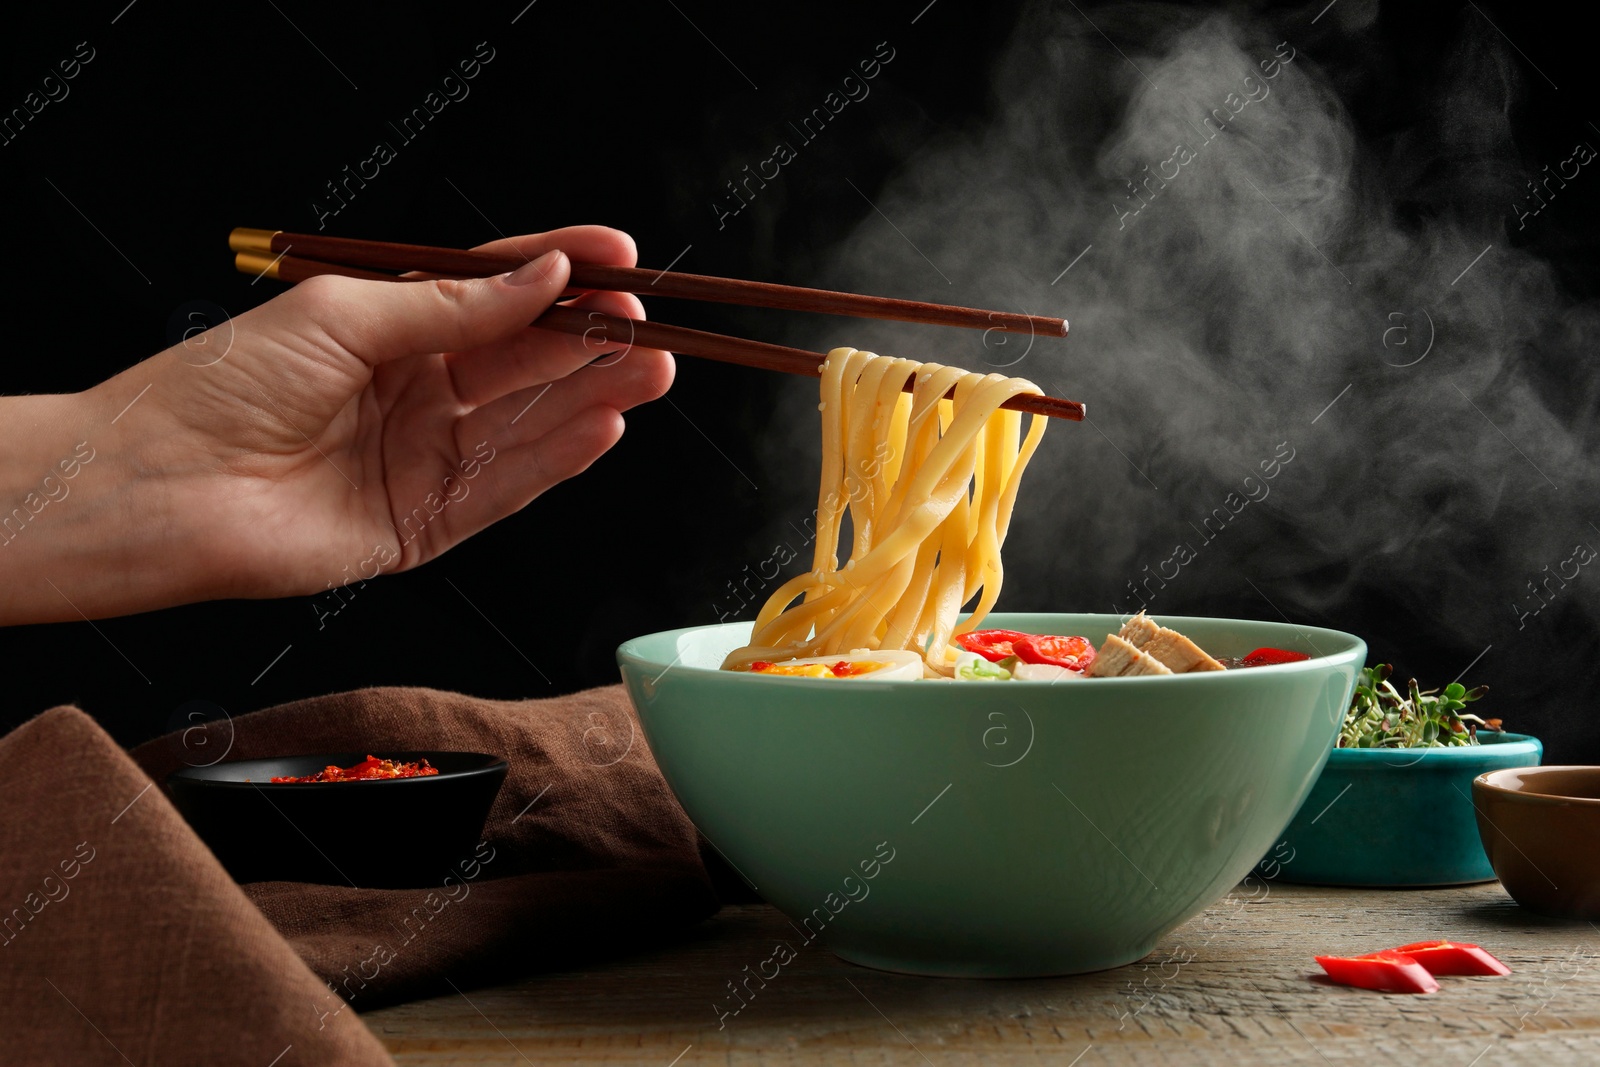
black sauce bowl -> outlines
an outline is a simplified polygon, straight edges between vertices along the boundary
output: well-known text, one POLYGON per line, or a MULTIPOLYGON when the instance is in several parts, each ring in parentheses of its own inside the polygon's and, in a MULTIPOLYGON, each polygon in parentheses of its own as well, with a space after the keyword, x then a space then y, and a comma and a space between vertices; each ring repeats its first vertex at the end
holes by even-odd
POLYGON ((438 884, 474 852, 490 809, 509 769, 498 756, 470 752, 373 750, 378 757, 406 762, 426 759, 440 773, 421 777, 321 783, 271 783, 271 777, 312 775, 330 765, 348 767, 366 759, 367 751, 246 760, 179 769, 165 780, 174 804, 237 881, 288 880, 363 887, 403 888, 438 884))

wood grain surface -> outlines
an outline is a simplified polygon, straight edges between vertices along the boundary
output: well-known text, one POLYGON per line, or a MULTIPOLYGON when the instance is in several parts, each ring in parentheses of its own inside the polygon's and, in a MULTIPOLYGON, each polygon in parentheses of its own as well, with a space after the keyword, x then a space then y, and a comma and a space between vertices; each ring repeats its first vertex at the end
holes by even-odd
POLYGON ((917 978, 862 969, 812 945, 719 1025, 718 1011, 735 1005, 725 983, 740 980, 782 940, 796 941, 793 929, 777 910, 759 905, 726 908, 682 941, 607 964, 475 991, 458 976, 461 993, 372 1012, 363 1018, 402 1065, 636 1064, 665 1067, 711 1064, 1101 1065, 1418 1064, 1458 1067, 1600 1065, 1600 931, 1593 923, 1547 920, 1518 907, 1497 883, 1448 889, 1380 891, 1305 887, 1250 879, 1229 896, 1169 935, 1150 958, 1115 971, 1052 979, 981 981, 917 978), (1352 954, 1434 937, 1480 943, 1513 968, 1509 977, 1443 978, 1441 992, 1426 996, 1391 996, 1333 986, 1320 979, 1315 954, 1352 954))

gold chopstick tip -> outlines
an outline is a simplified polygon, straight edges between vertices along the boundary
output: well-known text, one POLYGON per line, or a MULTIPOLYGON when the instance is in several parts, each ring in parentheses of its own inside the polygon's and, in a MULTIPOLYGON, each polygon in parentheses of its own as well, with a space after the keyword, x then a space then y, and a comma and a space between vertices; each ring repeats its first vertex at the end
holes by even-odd
POLYGON ((229 248, 238 253, 259 252, 271 253, 272 238, 282 231, 248 228, 235 228, 229 234, 229 248))
POLYGON ((241 273, 274 279, 278 278, 278 262, 281 257, 250 251, 240 251, 235 258, 236 270, 241 273))

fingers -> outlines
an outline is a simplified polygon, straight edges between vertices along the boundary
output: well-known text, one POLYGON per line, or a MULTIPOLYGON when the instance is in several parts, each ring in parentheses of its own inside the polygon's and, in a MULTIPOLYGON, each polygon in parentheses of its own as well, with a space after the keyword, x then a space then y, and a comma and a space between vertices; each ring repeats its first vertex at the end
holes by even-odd
POLYGON ((624 428, 623 416, 613 408, 599 406, 580 410, 539 438, 509 447, 498 448, 491 461, 483 464, 470 494, 443 514, 448 517, 445 542, 433 545, 433 555, 515 512, 558 483, 582 473, 621 438, 624 428))
POLYGON ((512 236, 477 246, 477 250, 518 255, 531 260, 553 249, 560 249, 574 261, 631 267, 637 264, 637 249, 632 237, 623 231, 596 225, 582 225, 558 229, 539 234, 512 236))
POLYGON ((371 365, 406 356, 476 348, 515 335, 553 304, 567 285, 571 264, 561 251, 550 251, 508 274, 478 279, 413 281, 403 283, 359 280, 334 276, 310 278, 274 301, 274 306, 301 330, 307 322, 340 348, 371 365))
MULTIPOLYGON (((467 407, 477 407, 516 391, 560 379, 618 347, 596 333, 592 338, 529 328, 484 346, 446 356, 446 363, 456 395, 467 407)), ((599 292, 586 294, 570 302, 570 306, 612 315, 642 319, 645 310, 633 294, 599 292)))
POLYGON ((661 397, 671 385, 676 368, 670 354, 656 350, 634 349, 618 362, 603 361, 556 380, 510 393, 463 416, 456 423, 457 449, 464 454, 471 443, 486 440, 512 447, 549 433, 583 410, 603 406, 621 412, 661 397))

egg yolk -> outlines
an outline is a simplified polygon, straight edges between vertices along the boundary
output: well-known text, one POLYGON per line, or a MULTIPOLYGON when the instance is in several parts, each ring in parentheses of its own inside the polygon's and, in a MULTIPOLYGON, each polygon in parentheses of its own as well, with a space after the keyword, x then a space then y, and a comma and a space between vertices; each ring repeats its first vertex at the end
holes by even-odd
POLYGON ((889 664, 876 661, 839 661, 835 663, 777 664, 765 661, 755 661, 749 666, 752 672, 786 676, 825 678, 834 678, 858 676, 882 669, 889 664))

